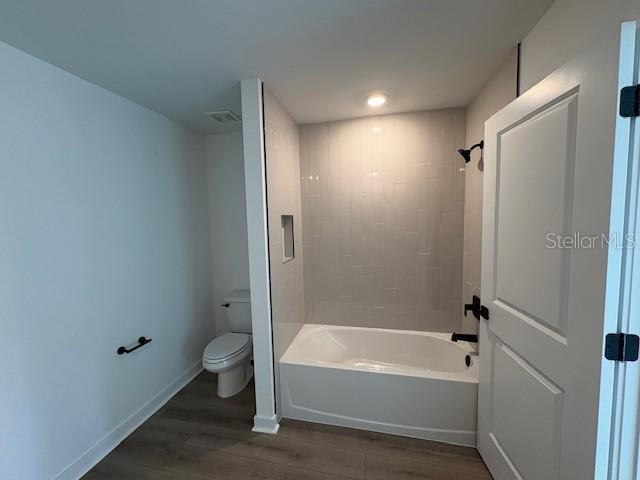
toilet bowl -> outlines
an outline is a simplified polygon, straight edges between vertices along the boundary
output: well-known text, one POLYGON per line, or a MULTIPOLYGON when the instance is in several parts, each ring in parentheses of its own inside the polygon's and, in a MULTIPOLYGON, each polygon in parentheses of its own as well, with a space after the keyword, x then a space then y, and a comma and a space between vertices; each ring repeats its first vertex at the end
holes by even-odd
POLYGON ((251 336, 243 333, 226 333, 210 342, 205 349, 202 362, 203 368, 210 372, 218 374, 217 393, 222 398, 228 398, 240 392, 249 382, 253 375, 253 368, 251 364, 251 336))
POLYGON ((221 306, 227 309, 227 320, 232 332, 224 334, 209 342, 203 353, 202 365, 205 370, 218 374, 217 391, 219 397, 228 398, 242 391, 252 378, 253 370, 251 363, 252 344, 251 331, 250 298, 248 291, 236 291, 225 297, 225 303, 221 306))

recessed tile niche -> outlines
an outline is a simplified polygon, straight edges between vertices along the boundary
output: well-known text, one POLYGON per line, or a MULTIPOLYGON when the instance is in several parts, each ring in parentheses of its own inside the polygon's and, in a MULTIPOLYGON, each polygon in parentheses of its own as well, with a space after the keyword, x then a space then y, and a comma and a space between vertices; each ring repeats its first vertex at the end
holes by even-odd
POLYGON ((294 244, 294 238, 293 215, 281 215, 282 242, 283 250, 283 257, 282 262, 286 263, 294 259, 295 255, 294 244))

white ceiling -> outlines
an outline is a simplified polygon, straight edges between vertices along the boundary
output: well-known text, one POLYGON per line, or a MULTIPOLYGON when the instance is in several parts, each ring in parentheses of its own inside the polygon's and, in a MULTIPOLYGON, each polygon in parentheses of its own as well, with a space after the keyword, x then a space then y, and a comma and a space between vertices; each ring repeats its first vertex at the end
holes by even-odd
POLYGON ((365 95, 374 89, 389 92, 389 103, 374 113, 384 113, 467 105, 516 43, 521 40, 551 4, 550 0, 0 0, 0 40, 200 131, 213 132, 221 129, 202 112, 228 108, 240 113, 239 79, 261 77, 299 124, 355 117, 373 113, 364 103, 365 95))

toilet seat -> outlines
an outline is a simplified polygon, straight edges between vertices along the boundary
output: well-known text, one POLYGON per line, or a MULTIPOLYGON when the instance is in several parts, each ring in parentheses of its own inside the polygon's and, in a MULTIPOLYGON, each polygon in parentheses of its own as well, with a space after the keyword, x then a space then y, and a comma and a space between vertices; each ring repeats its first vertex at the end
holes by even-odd
POLYGON ((251 346, 251 336, 243 333, 225 333, 210 342, 205 349, 203 356, 203 363, 212 364, 226 362, 236 357, 242 357, 251 346))
POLYGON ((205 370, 217 374, 217 395, 222 398, 227 398, 240 392, 250 381, 253 376, 253 369, 251 361, 252 343, 250 334, 244 333, 227 333, 213 340, 207 345, 203 354, 202 365, 205 370))

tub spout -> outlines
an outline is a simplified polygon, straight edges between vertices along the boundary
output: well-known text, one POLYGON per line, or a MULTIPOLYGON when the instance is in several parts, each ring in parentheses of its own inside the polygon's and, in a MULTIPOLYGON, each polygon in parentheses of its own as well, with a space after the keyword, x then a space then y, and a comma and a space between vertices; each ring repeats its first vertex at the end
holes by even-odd
POLYGON ((479 352, 477 351, 471 351, 473 352, 469 352, 465 357, 465 363, 467 367, 470 367, 472 363, 472 357, 477 357, 479 356, 479 352))
POLYGON ((472 334, 462 334, 453 332, 451 339, 454 342, 461 341, 465 341, 474 343, 478 343, 478 335, 472 334))

